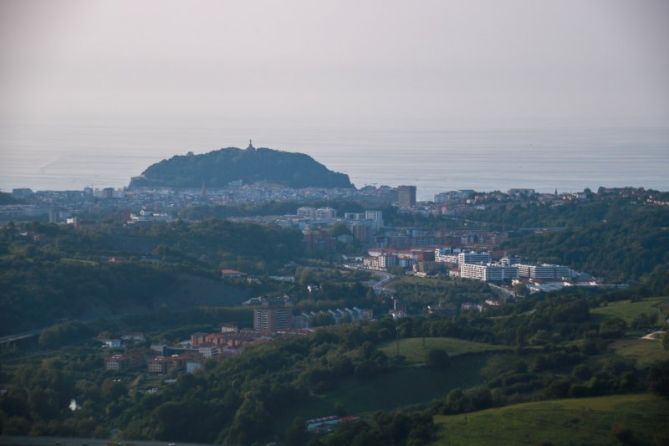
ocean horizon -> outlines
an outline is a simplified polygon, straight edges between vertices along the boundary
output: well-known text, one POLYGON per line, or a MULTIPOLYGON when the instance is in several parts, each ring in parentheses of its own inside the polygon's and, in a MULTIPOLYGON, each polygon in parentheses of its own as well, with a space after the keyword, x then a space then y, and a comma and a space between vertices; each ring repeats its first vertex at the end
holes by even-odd
POLYGON ((333 170, 348 174, 355 186, 415 184, 419 200, 431 200, 437 192, 469 188, 484 191, 531 188, 541 192, 578 191, 588 188, 633 186, 669 191, 669 128, 471 129, 459 130, 328 128, 264 129, 233 127, 95 125, 17 124, 0 126, 0 190, 5 191, 20 187, 29 187, 35 190, 79 190, 85 187, 123 187, 150 165, 163 159, 188 152, 203 153, 225 147, 246 147, 252 138, 254 146, 305 153, 333 170))

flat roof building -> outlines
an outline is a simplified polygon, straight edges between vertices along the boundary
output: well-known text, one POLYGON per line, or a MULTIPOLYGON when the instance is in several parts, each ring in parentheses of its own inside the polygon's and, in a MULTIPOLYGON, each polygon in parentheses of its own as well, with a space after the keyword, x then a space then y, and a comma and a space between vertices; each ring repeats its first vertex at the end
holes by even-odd
POLYGON ((545 264, 539 265, 517 264, 519 277, 541 280, 558 280, 564 278, 573 278, 575 274, 569 267, 558 265, 545 264))
POLYGON ((254 329, 257 331, 272 332, 289 329, 291 326, 292 315, 289 307, 281 306, 268 306, 254 309, 254 329))
POLYGON ((472 263, 481 264, 479 263, 487 264, 491 262, 491 257, 489 253, 465 252, 461 252, 463 253, 458 254, 458 264, 472 263))
POLYGON ((398 204, 400 208, 413 208, 416 204, 416 186, 408 185, 397 186, 398 196, 398 204))
POLYGON ((505 266, 498 264, 478 264, 462 263, 460 266, 460 277, 465 278, 479 280, 486 282, 499 282, 511 280, 518 277, 518 269, 514 266, 505 266))

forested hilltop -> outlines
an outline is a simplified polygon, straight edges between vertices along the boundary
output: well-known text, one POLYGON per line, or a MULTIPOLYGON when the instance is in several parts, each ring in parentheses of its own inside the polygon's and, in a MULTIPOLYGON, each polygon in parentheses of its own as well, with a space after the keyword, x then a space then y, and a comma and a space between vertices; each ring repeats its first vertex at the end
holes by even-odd
MULTIPOLYGON (((126 227, 113 224, 78 230, 72 227, 49 224, 7 225, 0 232, 0 335, 41 327, 65 319, 86 319, 124 312, 155 311, 159 305, 170 303, 170 297, 178 292, 185 277, 194 276, 218 281, 220 267, 239 268, 249 272, 269 273, 301 255, 301 232, 214 220, 195 224, 175 223, 167 225, 126 227)), ((219 290, 224 295, 246 295, 245 291, 230 287, 219 290)), ((186 305, 197 298, 183 296, 178 303, 186 305)))
POLYGON ((568 201, 550 205, 529 201, 513 203, 488 203, 483 210, 471 210, 463 216, 427 216, 404 214, 391 210, 384 209, 385 221, 394 225, 409 226, 433 230, 447 228, 505 232, 509 236, 497 247, 507 253, 519 255, 523 260, 568 265, 577 270, 586 271, 609 282, 632 282, 660 267, 666 269, 669 265, 669 206, 660 206, 648 203, 644 197, 626 197, 602 192, 594 193, 587 191, 587 199, 568 201))
POLYGON ((251 146, 245 150, 231 147, 197 155, 191 154, 175 156, 152 165, 143 172, 141 176, 133 178, 130 184, 130 188, 147 187, 195 188, 205 187, 212 188, 227 187, 230 182, 237 181, 247 184, 263 182, 278 184, 294 188, 316 187, 323 188, 353 188, 348 175, 332 171, 306 154, 280 151, 267 148, 255 148, 251 146))

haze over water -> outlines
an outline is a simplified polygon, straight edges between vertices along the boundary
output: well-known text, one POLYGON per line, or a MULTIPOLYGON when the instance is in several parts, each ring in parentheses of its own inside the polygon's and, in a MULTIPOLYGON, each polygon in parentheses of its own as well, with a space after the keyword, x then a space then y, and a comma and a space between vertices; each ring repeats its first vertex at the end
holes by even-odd
POLYGON ((190 151, 201 153, 223 147, 235 146, 244 148, 252 137, 255 146, 307 153, 331 169, 349 174, 355 186, 417 184, 419 199, 430 200, 436 193, 453 189, 504 190, 515 187, 530 187, 542 192, 573 191, 602 186, 639 186, 669 191, 669 128, 498 130, 485 129, 453 130, 342 128, 315 127, 268 128, 172 126, 110 125, 14 124, 0 127, 0 189, 7 191, 17 187, 30 187, 36 190, 71 190, 86 187, 122 187, 152 163, 190 151))

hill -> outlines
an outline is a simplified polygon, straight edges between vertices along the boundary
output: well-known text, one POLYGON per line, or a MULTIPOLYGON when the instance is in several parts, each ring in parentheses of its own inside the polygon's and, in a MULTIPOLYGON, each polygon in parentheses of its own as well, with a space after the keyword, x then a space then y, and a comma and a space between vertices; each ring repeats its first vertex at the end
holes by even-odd
POLYGON ((332 171, 306 154, 280 151, 267 148, 255 148, 251 145, 245 150, 232 147, 197 155, 191 154, 175 156, 167 160, 163 160, 148 167, 141 176, 132 178, 129 188, 148 187, 194 188, 202 187, 217 188, 228 186, 231 181, 242 181, 245 185, 262 182, 279 184, 295 188, 317 187, 326 188, 348 188, 353 187, 348 175, 332 171))
POLYGON ((343 407, 348 413, 358 415, 383 410, 392 410, 417 404, 426 404, 435 399, 447 395, 452 389, 471 387, 482 383, 481 371, 491 355, 471 355, 454 358, 450 367, 442 370, 419 366, 402 367, 380 374, 372 379, 345 379, 334 389, 322 395, 313 395, 302 401, 296 401, 277 418, 277 425, 283 430, 295 416, 301 416, 308 419, 331 415, 337 412, 337 406, 343 407))
POLYGON ((451 356, 456 356, 468 353, 480 353, 506 349, 509 347, 478 342, 445 337, 427 337, 425 338, 405 338, 398 341, 391 341, 384 344, 379 348, 388 356, 391 357, 398 354, 405 357, 408 363, 413 364, 421 364, 426 362, 428 352, 432 349, 443 349, 451 356))
POLYGON ((251 272, 268 273, 300 255, 300 232, 246 224, 213 220, 194 224, 179 222, 155 226, 134 226, 110 225, 78 230, 69 226, 40 224, 9 226, 0 229, 0 334, 4 335, 45 326, 60 320, 87 320, 112 314, 143 312, 153 309, 201 305, 231 305, 247 298, 248 287, 223 284, 218 279, 218 268, 226 267, 251 272))
POLYGON ((577 444, 600 445, 631 444, 665 444, 669 436, 669 428, 666 422, 666 415, 669 411, 669 401, 647 394, 634 394, 528 403, 454 416, 436 416, 435 421, 439 429, 439 436, 436 445, 529 445, 550 444, 555 446, 577 444))

